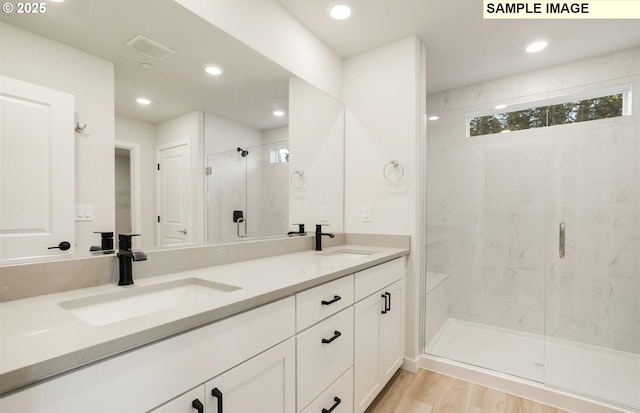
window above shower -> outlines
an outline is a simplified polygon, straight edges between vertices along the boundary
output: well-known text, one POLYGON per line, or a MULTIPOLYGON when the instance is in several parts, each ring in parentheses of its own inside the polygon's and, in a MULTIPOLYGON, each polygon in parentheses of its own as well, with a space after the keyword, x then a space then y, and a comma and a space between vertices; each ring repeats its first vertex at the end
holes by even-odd
POLYGON ((498 105, 493 108, 467 114, 467 137, 472 137, 552 126, 565 125, 582 122, 626 116, 631 114, 631 85, 627 84, 602 89, 548 99, 537 100, 511 105, 498 105))
POLYGON ((270 163, 274 164, 275 163, 284 163, 289 161, 289 147, 288 142, 283 144, 271 146, 270 151, 270 163))

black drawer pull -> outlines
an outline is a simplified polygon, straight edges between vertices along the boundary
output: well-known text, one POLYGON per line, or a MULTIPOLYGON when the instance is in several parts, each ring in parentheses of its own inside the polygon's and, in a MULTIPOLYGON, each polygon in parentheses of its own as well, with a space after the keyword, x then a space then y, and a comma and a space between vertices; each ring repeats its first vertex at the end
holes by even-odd
POLYGON ((213 389, 212 388, 211 395, 217 399, 217 413, 223 413, 223 394, 217 387, 213 389))
POLYGON ((196 399, 192 401, 192 407, 197 410, 198 413, 204 413, 204 405, 197 399, 196 399))
POLYGON ((381 312, 382 314, 386 314, 388 311, 387 306, 388 308, 388 301, 387 296, 386 294, 382 294, 381 296, 384 301, 383 309, 381 312))
POLYGON ((329 343, 330 343, 336 339, 341 336, 341 332, 337 331, 334 331, 334 336, 328 339, 324 338, 322 339, 322 343, 328 344, 329 343))
POLYGON ((322 411, 322 413, 330 413, 341 403, 341 399, 335 396, 334 401, 335 402, 330 409, 323 408, 322 411))
POLYGON ((341 298, 341 297, 337 295, 334 295, 334 297, 332 300, 328 301, 325 300, 321 301, 321 304, 324 305, 329 305, 334 303, 342 299, 341 298))

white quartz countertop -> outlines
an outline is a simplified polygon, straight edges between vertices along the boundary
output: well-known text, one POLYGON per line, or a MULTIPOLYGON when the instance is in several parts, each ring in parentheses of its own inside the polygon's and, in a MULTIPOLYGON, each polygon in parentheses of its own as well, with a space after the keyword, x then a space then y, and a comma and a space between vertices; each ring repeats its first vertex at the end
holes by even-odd
POLYGON ((407 254, 408 249, 366 246, 345 245, 326 249, 321 253, 309 251, 277 256, 141 279, 131 286, 122 287, 112 284, 45 295, 0 303, 0 395, 12 391, 52 376, 157 340, 210 323, 297 293, 304 290, 407 254), (170 308, 103 325, 92 325, 75 316, 59 304, 67 301, 147 286, 186 278, 195 278, 234 286, 240 288, 217 296, 212 300, 206 300, 192 304, 170 308), (327 252, 346 249, 374 252, 368 255, 326 255, 327 252))

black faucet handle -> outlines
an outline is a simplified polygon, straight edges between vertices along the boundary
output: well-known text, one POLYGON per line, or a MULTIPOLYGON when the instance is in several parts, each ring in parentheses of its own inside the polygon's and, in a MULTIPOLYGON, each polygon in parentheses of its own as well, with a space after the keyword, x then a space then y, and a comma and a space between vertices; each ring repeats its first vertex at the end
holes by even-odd
POLYGON ((293 225, 297 225, 298 227, 298 232, 300 233, 304 233, 305 231, 305 224, 291 224, 293 225))
POLYGON ((131 249, 131 238, 135 236, 140 236, 140 234, 119 234, 118 239, 119 237, 119 249, 122 250, 127 251, 131 249))

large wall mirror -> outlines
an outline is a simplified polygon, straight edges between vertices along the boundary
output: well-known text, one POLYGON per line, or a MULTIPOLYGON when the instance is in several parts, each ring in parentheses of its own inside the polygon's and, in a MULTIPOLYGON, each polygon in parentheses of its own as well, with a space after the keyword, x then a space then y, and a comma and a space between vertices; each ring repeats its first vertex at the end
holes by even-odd
POLYGON ((0 263, 22 262, 24 258, 88 255, 91 247, 101 245, 100 232, 114 232, 116 249, 118 233, 140 233, 133 246, 144 249, 187 243, 219 243, 266 237, 285 236, 295 223, 328 223, 334 231, 343 231, 344 110, 343 105, 171 0, 119 0, 69 1, 59 3, 47 2, 45 14, 3 14, 0 19, 2 134, 0 233, 0 263), (59 248, 65 240, 71 244, 69 249, 59 248))

